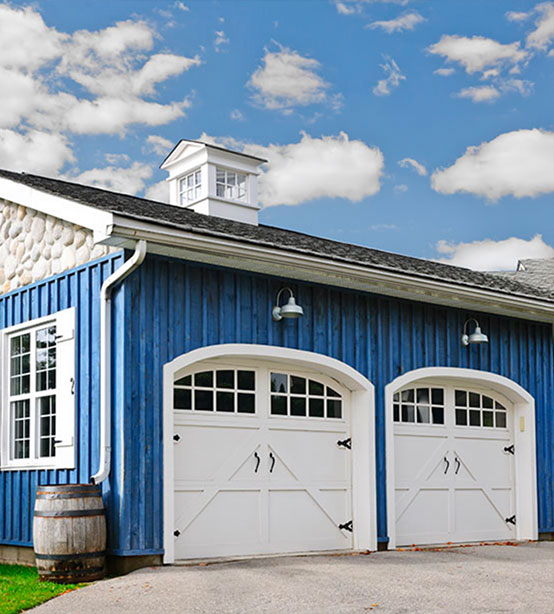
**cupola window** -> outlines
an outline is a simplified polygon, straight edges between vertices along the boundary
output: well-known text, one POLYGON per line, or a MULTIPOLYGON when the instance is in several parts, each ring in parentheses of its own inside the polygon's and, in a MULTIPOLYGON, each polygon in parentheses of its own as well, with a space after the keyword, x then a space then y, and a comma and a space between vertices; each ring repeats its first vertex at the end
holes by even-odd
POLYGON ((237 200, 246 200, 246 176, 247 175, 219 168, 216 169, 216 196, 223 198, 237 200))
POLYGON ((196 170, 196 171, 185 176, 180 179, 180 205, 186 205, 199 199, 201 192, 201 170, 196 170))

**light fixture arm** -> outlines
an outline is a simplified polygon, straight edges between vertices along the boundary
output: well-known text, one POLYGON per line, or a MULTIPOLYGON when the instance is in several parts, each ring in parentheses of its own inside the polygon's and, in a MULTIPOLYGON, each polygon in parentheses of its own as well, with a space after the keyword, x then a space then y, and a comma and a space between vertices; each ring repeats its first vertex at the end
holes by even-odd
POLYGON ((281 288, 278 293, 276 299, 276 305, 279 306, 279 301, 281 296, 284 291, 288 291, 291 297, 295 296, 294 295, 291 289, 292 288, 286 287, 282 288, 281 288))
POLYGON ((479 326, 479 322, 474 318, 470 318, 465 321, 463 331, 463 335, 467 335, 467 327, 470 322, 474 322, 478 328, 479 326))

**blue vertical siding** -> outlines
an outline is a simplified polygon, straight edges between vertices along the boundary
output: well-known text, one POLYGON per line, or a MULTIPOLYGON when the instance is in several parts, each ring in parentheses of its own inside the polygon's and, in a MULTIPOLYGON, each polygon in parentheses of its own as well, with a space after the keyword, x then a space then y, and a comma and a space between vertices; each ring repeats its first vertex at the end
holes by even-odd
POLYGON ((123 464, 118 468, 119 524, 114 525, 112 551, 123 554, 160 551, 162 546, 162 368, 165 363, 184 353, 203 346, 230 342, 278 345, 326 354, 351 365, 374 383, 376 395, 378 518, 379 539, 386 540, 384 386, 400 374, 425 366, 467 367, 495 372, 515 380, 536 398, 538 480, 539 488, 539 531, 554 531, 554 440, 552 331, 549 325, 382 297, 368 293, 349 291, 157 257, 149 256, 141 268, 125 281, 124 319, 126 323, 123 372, 125 378, 124 397, 120 436, 126 441, 123 464), (305 314, 300 320, 275 323, 271 318, 271 308, 277 292, 284 285, 292 286, 305 314), (486 346, 462 348, 460 338, 464 320, 470 316, 477 316, 491 341, 486 346))
MULTIPOLYGON (((0 544, 32 545, 32 516, 37 485, 88 482, 90 475, 96 472, 99 453, 99 323, 100 312, 99 299, 101 283, 123 262, 123 251, 16 291, 0 296, 0 329, 52 314, 60 310, 72 307, 76 309, 76 470, 33 470, 0 472, 0 544)), ((114 297, 114 329, 122 330, 122 323, 116 315, 122 311, 122 295, 114 297)), ((109 497, 109 484, 105 493, 109 497)))

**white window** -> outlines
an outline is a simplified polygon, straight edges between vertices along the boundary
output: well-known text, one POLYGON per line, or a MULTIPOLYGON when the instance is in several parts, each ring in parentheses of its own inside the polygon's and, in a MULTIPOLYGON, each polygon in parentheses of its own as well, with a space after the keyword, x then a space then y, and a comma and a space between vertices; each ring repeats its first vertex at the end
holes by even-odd
POLYGON ((180 193, 179 198, 181 205, 186 205, 199 199, 201 195, 201 170, 197 170, 180 179, 179 188, 180 193))
POLYGON ((238 200, 246 200, 247 191, 246 190, 246 175, 232 171, 227 170, 220 168, 216 168, 216 195, 223 198, 238 200))
POLYGON ((74 468, 75 390, 75 357, 74 344, 75 310, 71 308, 46 317, 0 331, 2 344, 1 376, 0 421, 1 430, 0 457, 3 469, 42 468, 74 468))

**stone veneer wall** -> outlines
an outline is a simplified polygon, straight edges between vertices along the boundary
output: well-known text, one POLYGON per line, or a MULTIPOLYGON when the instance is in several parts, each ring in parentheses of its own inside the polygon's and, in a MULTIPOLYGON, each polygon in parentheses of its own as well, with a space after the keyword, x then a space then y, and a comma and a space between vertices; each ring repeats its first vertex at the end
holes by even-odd
POLYGON ((39 212, 35 210, 0 199, 0 293, 4 293, 69 269, 105 255, 118 248, 93 244, 92 231, 39 212))

